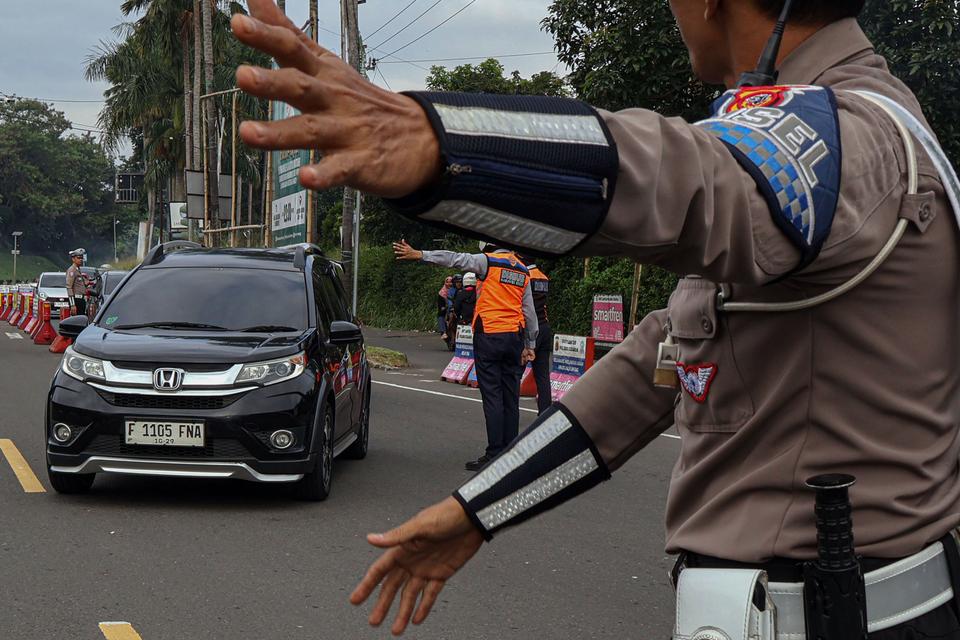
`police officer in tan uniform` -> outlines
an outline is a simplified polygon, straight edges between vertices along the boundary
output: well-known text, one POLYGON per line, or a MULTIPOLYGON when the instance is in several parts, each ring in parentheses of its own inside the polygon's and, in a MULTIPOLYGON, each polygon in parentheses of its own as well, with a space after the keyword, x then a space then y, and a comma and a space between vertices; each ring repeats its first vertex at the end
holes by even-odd
POLYGON ((698 76, 728 88, 704 123, 689 123, 638 108, 611 114, 568 99, 413 92, 399 95, 376 88, 297 31, 268 0, 250 0, 252 17, 233 16, 233 30, 241 40, 277 57, 282 70, 239 68, 238 84, 249 93, 293 103, 304 115, 283 122, 242 124, 244 141, 262 148, 321 148, 325 160, 299 172, 305 187, 325 188, 344 183, 390 198, 402 214, 541 254, 625 255, 685 274, 665 310, 654 312, 506 450, 451 496, 389 532, 367 536, 370 543, 385 550, 351 596, 357 605, 383 584, 369 621, 378 626, 401 593, 394 633, 425 620, 447 580, 495 534, 595 486, 673 424, 683 438, 667 505, 667 550, 680 556, 680 593, 705 620, 678 620, 677 638, 747 637, 722 631, 724 613, 736 609, 752 626, 775 615, 776 624, 749 637, 805 638, 800 563, 816 556, 813 495, 803 484, 812 475, 840 471, 859 478, 851 493, 858 549, 866 574, 866 611, 872 640, 960 637, 954 590, 958 554, 952 533, 960 521, 960 375, 956 367, 960 345, 960 260, 956 214, 960 210, 960 184, 936 144, 914 95, 889 70, 855 22, 864 0, 805 0, 796 3, 769 83, 739 80, 756 65, 785 3, 774 0, 670 0, 698 76), (745 569, 757 569, 746 603, 734 602, 745 569), (683 586, 687 575, 709 576, 696 584, 683 586))

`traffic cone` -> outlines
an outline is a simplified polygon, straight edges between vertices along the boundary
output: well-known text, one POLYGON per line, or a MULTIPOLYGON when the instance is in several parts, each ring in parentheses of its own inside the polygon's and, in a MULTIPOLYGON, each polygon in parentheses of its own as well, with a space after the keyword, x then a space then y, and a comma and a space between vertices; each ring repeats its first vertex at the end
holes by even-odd
POLYGON ((15 297, 15 306, 13 311, 8 319, 8 323, 12 326, 16 327, 20 319, 23 312, 23 294, 18 293, 15 297))
POLYGON ((520 395, 523 397, 537 397, 537 388, 531 365, 529 363, 525 368, 521 378, 520 395))
POLYGON ((53 327, 51 321, 51 309, 49 303, 44 302, 42 305, 42 320, 38 329, 34 336, 33 342, 37 345, 51 345, 57 336, 57 332, 53 327))
MULTIPOLYGON (((50 353, 63 353, 66 349, 66 348, 72 344, 72 340, 61 335, 57 334, 49 348, 50 353)), ((70 308, 61 308, 60 322, 70 317, 70 308)))
POLYGON ((26 297, 23 315, 17 326, 23 331, 27 325, 33 318, 33 295, 27 295, 26 297))
POLYGON ((29 307, 29 316, 27 320, 21 328, 27 333, 31 335, 35 326, 39 320, 39 314, 37 304, 37 299, 33 296, 31 296, 29 307))

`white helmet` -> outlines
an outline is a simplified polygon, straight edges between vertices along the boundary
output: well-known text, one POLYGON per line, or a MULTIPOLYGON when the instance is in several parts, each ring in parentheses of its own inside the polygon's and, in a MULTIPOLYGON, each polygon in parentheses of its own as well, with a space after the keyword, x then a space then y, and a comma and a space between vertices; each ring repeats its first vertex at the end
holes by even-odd
POLYGON ((82 248, 79 248, 74 250, 70 251, 68 255, 72 258, 73 257, 82 257, 86 255, 86 251, 82 248))
POLYGON ((477 277, 475 273, 471 272, 466 272, 463 277, 463 287, 470 286, 476 286, 477 282, 477 277))

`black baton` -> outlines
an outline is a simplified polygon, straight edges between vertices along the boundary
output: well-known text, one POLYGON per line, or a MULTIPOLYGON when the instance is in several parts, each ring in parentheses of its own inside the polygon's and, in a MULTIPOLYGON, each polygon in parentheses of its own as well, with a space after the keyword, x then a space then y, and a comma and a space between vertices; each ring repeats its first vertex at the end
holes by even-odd
POLYGON ((806 484, 816 491, 815 509, 818 547, 818 559, 804 565, 804 595, 806 640, 867 640, 867 624, 865 586, 863 573, 859 558, 855 555, 849 489, 855 482, 855 477, 847 475, 832 474, 813 477, 806 484))

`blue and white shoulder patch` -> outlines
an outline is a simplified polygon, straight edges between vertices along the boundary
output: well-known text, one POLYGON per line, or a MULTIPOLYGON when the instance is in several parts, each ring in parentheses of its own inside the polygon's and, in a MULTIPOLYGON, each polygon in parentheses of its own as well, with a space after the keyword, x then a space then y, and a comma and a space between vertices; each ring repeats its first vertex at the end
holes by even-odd
POLYGON ((724 142, 741 165, 750 173, 767 202, 775 223, 801 251, 802 259, 795 271, 805 268, 817 257, 830 232, 838 202, 842 161, 837 106, 833 92, 828 87, 798 86, 751 87, 728 91, 713 104, 713 117, 696 124, 724 142))

